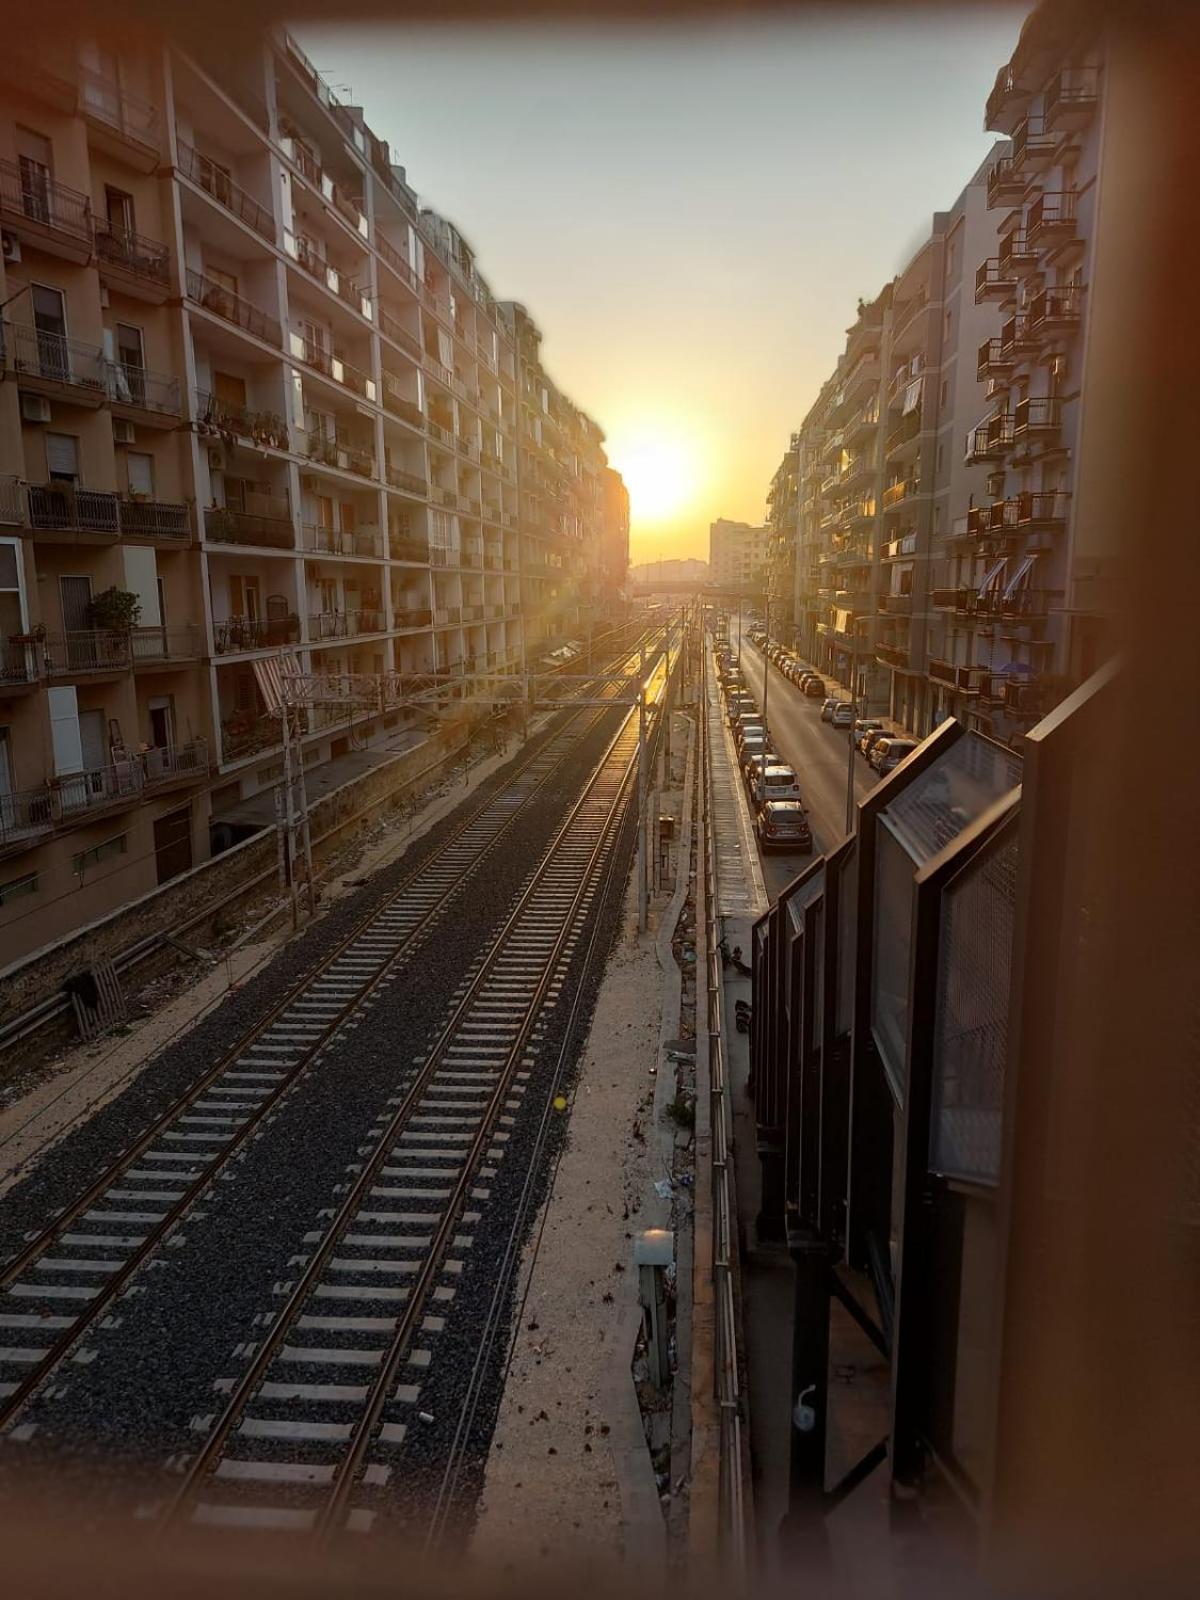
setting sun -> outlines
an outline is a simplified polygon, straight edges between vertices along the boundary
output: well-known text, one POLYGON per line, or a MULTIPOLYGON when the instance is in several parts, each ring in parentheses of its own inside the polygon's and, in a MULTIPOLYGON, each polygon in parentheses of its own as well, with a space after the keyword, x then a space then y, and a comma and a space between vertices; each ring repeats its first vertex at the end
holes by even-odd
POLYGON ((695 449, 685 438, 639 428, 610 438, 607 447, 612 464, 621 472, 630 493, 631 520, 636 526, 665 522, 678 515, 696 498, 698 487, 698 466, 695 449))

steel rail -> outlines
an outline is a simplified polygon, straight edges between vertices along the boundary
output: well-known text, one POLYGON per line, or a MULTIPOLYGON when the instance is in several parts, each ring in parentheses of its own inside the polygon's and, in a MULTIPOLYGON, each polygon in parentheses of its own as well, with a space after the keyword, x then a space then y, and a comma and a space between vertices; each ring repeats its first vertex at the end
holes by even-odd
MULTIPOLYGON (((599 712, 493 835, 450 890, 422 916, 407 937, 321 1031, 282 1080, 247 1117, 223 1148, 202 1168, 116 1272, 99 1287, 86 1308, 0 1401, 0 1431, 7 1428, 42 1383, 97 1321, 217 1176, 254 1134, 330 1040, 414 946, 449 901, 492 855, 530 804, 569 759, 578 743, 597 725, 605 713, 599 712)), ((474 809, 431 858, 412 871, 391 895, 370 911, 251 1028, 157 1118, 44 1229, 0 1267, 0 1294, 9 1288, 66 1233, 161 1136, 337 961, 387 909, 397 904, 438 858, 446 855, 495 803, 494 795, 474 809)), ((520 765, 505 788, 511 788, 547 751, 543 745, 520 765)), ((566 736, 565 728, 547 742, 548 747, 566 736)))

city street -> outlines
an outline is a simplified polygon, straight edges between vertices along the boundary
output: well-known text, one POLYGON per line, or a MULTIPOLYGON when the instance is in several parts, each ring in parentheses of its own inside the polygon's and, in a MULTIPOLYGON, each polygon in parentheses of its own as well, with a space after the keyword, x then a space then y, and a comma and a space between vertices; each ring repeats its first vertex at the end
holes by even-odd
MULTIPOLYGON (((807 699, 772 666, 768 691, 767 720, 775 751, 797 771, 813 834, 813 856, 831 849, 844 836, 847 750, 847 733, 820 722, 820 699, 807 699)), ((772 901, 812 857, 779 852, 763 856, 763 875, 772 901)), ((743 634, 741 664, 744 677, 762 707, 764 656, 743 634)), ((861 799, 878 780, 865 761, 856 755, 854 762, 855 796, 861 799)))

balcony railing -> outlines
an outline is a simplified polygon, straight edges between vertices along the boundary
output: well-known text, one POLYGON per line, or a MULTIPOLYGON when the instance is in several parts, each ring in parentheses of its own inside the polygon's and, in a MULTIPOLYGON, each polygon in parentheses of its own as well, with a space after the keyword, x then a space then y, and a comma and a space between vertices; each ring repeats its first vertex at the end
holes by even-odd
POLYGON ((52 829, 55 824, 54 799, 50 785, 44 785, 36 789, 0 792, 0 850, 10 849, 52 829))
POLYGON ((405 257, 385 238, 377 232, 375 240, 376 249, 383 260, 405 283, 415 290, 419 290, 419 281, 416 273, 405 257))
POLYGON ((198 738, 177 746, 157 747, 140 753, 140 762, 145 790, 152 791, 182 782, 197 781, 206 779, 211 769, 207 739, 198 738))
POLYGON ((278 619, 261 619, 236 616, 213 622, 213 641, 215 654, 222 655, 279 647, 299 641, 299 620, 293 613, 278 619))
POLYGON ((196 659, 203 654, 201 630, 194 623, 179 626, 147 626, 133 628, 131 635, 132 658, 135 666, 141 664, 168 664, 174 661, 188 661, 196 659))
POLYGON ((428 628, 432 626, 433 620, 433 614, 430 609, 414 608, 397 606, 394 610, 394 625, 397 630, 428 628))
POLYGON ((966 439, 965 459, 968 464, 997 459, 1014 444, 1014 422, 1012 413, 1004 411, 995 413, 982 424, 968 431, 966 439))
POLYGON ((281 415, 268 411, 259 411, 223 400, 206 390, 195 389, 196 423, 251 439, 259 445, 281 450, 289 449, 288 425, 281 415))
POLYGON ((383 535, 379 529, 354 529, 340 530, 318 524, 304 523, 303 528, 304 549, 318 553, 365 557, 383 559, 383 535))
POLYGON ((987 181, 987 195, 989 208, 1012 203, 1020 198, 1025 188, 1025 180, 1014 168, 1011 157, 1000 157, 989 171, 987 181))
POLYGON ((1065 524, 1070 496, 1068 490, 1024 492, 1016 497, 1016 516, 1018 526, 1054 527, 1065 524))
POLYGON ((108 394, 112 403, 177 417, 182 414, 178 377, 156 372, 140 366, 111 361, 106 364, 108 394))
POLYGON ((276 747, 281 744, 281 725, 278 717, 258 716, 248 712, 235 712, 223 721, 221 733, 222 755, 225 761, 235 761, 256 753, 276 747))
POLYGON ((404 396, 399 378, 385 369, 383 375, 384 392, 383 399, 384 409, 419 429, 424 429, 426 420, 424 414, 419 405, 404 396))
POLYGON ((887 666, 903 670, 909 666, 910 658, 909 648, 882 643, 875 645, 875 655, 877 659, 887 666))
POLYGON ((100 222, 95 228, 95 246, 97 257, 102 264, 122 271, 165 290, 169 287, 169 253, 166 245, 130 230, 118 228, 107 222, 100 222))
POLYGON ((1057 241, 1074 236, 1078 197, 1075 191, 1057 191, 1040 194, 1031 204, 1026 215, 1026 237, 1031 245, 1041 240, 1053 239, 1057 241))
POLYGON ((999 258, 988 258, 979 267, 976 274, 975 295, 977 303, 989 298, 1005 298, 1015 290, 1015 274, 1010 261, 1007 267, 1003 267, 999 258))
POLYGON ((90 248, 93 240, 93 221, 89 196, 53 180, 40 168, 33 164, 0 159, 0 212, 10 217, 15 216, 43 227, 48 233, 80 247, 90 248))
POLYGON ((918 435, 922 427, 921 408, 918 406, 905 415, 898 426, 893 430, 886 440, 885 453, 889 454, 918 435))
MULTIPOLYGON (((294 549, 294 531, 289 512, 274 514, 252 513, 229 508, 210 507, 205 510, 205 531, 208 542, 261 546, 280 549, 294 549)), ((280 499, 280 505, 286 508, 286 500, 280 499)))
POLYGON ((1042 116, 1027 116, 1018 123, 1013 132, 1012 147, 1012 159, 1015 170, 1026 164, 1034 165, 1048 158, 1053 151, 1054 139, 1046 128, 1042 116))
POLYGON ((423 476, 389 464, 386 469, 386 481, 392 487, 401 489, 423 498, 428 496, 429 488, 428 480, 423 476))
POLYGON ((1057 432, 1061 425, 1061 399, 1057 397, 1029 397, 1018 402, 1012 415, 1013 436, 1021 437, 1032 433, 1043 434, 1057 432))
POLYGON ((883 613, 892 615, 903 616, 911 615, 913 608, 913 596, 909 594, 885 594, 878 597, 878 610, 883 613))
POLYGON ((891 485, 884 491, 882 498, 882 505, 884 510, 892 509, 920 490, 916 480, 905 479, 891 485))
POLYGON ((120 530, 118 499, 116 493, 89 490, 66 483, 51 483, 46 485, 30 485, 28 491, 29 523, 34 529, 43 530, 93 533, 117 538, 120 530))
POLYGON ((373 451, 363 443, 319 432, 310 432, 307 437, 305 451, 309 460, 328 466, 355 473, 362 477, 372 478, 376 476, 376 461, 373 451))
POLYGON ((1094 110, 1099 97, 1099 67, 1095 65, 1061 68, 1047 87, 1044 98, 1044 123, 1047 128, 1082 120, 1094 110))
POLYGON ((933 658, 927 662, 927 673, 932 680, 965 694, 975 694, 979 691, 983 678, 987 676, 987 669, 974 666, 957 665, 944 660, 933 658))
POLYGON ((106 365, 101 347, 22 323, 6 323, 4 327, 4 346, 6 358, 15 372, 88 392, 90 398, 99 401, 107 394, 106 365))
POLYGON ((36 684, 41 676, 43 657, 39 641, 34 643, 32 635, 8 636, 0 641, 0 686, 11 688, 36 684))
POLYGON ((1014 277, 1021 272, 1036 265, 1038 256, 1024 230, 1016 230, 1005 235, 1001 238, 998 249, 998 271, 1003 281, 1014 277))
POLYGON ((392 560, 408 561, 426 564, 430 563, 430 548, 426 541, 403 535, 392 534, 389 539, 389 547, 392 560))
POLYGON ((157 155, 159 148, 159 114, 153 105, 128 91, 119 83, 88 67, 81 65, 76 68, 79 87, 79 111, 83 116, 103 124, 129 141, 138 145, 150 155, 157 155))
POLYGON ((190 507, 186 504, 120 497, 118 501, 118 521, 121 534, 130 537, 164 539, 185 543, 191 538, 192 526, 190 507))
POLYGON ((25 496, 22 487, 22 481, 16 474, 0 474, 0 524, 23 526, 27 517, 25 496))
POLYGON ((269 210, 231 179, 224 169, 183 141, 178 144, 179 170, 227 210, 244 222, 263 238, 274 245, 276 239, 275 222, 269 210))
POLYGON ((132 662, 131 633, 127 630, 70 630, 64 634, 48 636, 43 645, 46 670, 49 676, 73 676, 77 674, 120 672, 128 668, 132 662))
POLYGON ((384 334, 409 354, 419 364, 422 357, 422 348, 419 338, 411 332, 392 314, 382 305, 379 312, 380 326, 384 334))
POLYGON ((192 300, 218 316, 276 347, 283 343, 279 322, 222 285, 189 268, 186 273, 186 295, 192 300))
POLYGON ((380 632, 385 629, 386 621, 384 612, 376 607, 339 612, 335 611, 310 614, 308 620, 309 638, 315 641, 349 638, 360 635, 380 632))
POLYGON ((1040 333, 1053 328, 1061 328, 1073 326, 1079 322, 1082 308, 1083 286, 1078 284, 1070 284, 1042 290, 1030 301, 1027 314, 1030 333, 1040 333))
POLYGON ((987 537, 1005 533, 1017 527, 1017 502, 1014 497, 989 504, 971 508, 966 515, 966 533, 973 537, 987 537))

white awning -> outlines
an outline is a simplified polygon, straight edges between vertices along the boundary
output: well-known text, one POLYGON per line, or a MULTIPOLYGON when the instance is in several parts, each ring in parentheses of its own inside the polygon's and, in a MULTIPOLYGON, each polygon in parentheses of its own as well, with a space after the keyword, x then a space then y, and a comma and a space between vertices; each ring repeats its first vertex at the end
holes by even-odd
POLYGON ((1006 584, 1003 591, 1004 598, 1008 598, 1015 593, 1017 589, 1025 585, 1036 561, 1036 555, 1026 555, 1006 584))
POLYGON ((922 375, 909 384, 906 390, 902 407, 902 414, 906 415, 917 409, 921 401, 924 379, 922 375))
POLYGON ((283 702, 283 689, 280 657, 269 657, 256 659, 252 664, 254 675, 267 712, 273 715, 281 715, 283 702))
POLYGON ((1007 564, 1007 558, 999 558, 987 572, 979 586, 977 593, 982 597, 995 587, 1007 564))

